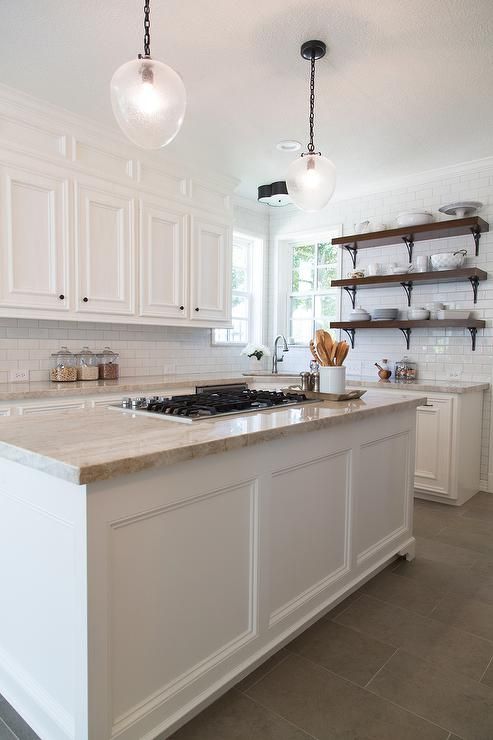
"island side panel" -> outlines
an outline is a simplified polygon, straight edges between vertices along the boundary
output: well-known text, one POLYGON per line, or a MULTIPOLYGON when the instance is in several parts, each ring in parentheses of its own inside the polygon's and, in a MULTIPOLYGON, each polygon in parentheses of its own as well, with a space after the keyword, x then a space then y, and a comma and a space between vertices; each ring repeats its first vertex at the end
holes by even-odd
POLYGON ((412 473, 414 465, 415 409, 380 410, 369 418, 349 420, 327 429, 297 434, 219 454, 88 485, 89 723, 89 740, 150 740, 163 732, 166 736, 363 582, 398 553, 412 552, 412 473), (364 518, 370 516, 369 534, 365 533, 364 518))
POLYGON ((87 740, 87 711, 86 498, 85 487, 71 484, 47 474, 0 458, 0 590, 2 594, 2 607, 0 611, 0 691, 43 740, 87 740))

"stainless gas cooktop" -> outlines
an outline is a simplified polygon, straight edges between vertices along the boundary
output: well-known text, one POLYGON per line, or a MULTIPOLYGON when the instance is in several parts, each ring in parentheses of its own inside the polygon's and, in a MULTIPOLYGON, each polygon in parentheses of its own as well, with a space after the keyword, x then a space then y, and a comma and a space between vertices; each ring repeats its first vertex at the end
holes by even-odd
POLYGON ((267 390, 253 390, 248 388, 247 384, 197 387, 194 394, 167 397, 163 396, 124 398, 117 404, 112 404, 110 408, 139 415, 186 423, 230 415, 259 411, 274 408, 278 409, 303 403, 313 403, 301 392, 287 392, 267 390))

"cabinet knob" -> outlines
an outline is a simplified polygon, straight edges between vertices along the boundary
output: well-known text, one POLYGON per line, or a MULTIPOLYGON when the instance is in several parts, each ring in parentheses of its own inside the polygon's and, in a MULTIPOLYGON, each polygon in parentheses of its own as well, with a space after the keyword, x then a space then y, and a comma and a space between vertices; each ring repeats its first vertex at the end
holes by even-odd
POLYGON ((86 297, 84 297, 83 300, 83 302, 87 303, 88 302, 88 298, 86 297))
POLYGON ((200 310, 199 307, 196 307, 195 310, 197 312, 200 310))
POLYGON ((178 308, 182 311, 184 310, 184 306, 182 305, 178 308))
POLYGON ((60 294, 59 297, 60 300, 64 300, 65 298, 64 294, 60 294))

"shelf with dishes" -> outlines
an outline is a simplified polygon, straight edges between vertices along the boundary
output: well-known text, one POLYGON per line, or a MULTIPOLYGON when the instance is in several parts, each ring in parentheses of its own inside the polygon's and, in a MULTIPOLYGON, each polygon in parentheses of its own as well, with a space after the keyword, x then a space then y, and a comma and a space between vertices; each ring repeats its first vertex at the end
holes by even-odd
POLYGON ((451 318, 435 319, 396 319, 390 320, 355 320, 330 323, 330 328, 343 330, 349 337, 353 349, 355 345, 355 336, 356 330, 365 329, 399 329, 403 334, 406 340, 406 346, 409 351, 412 329, 417 328, 465 328, 469 330, 471 337, 472 352, 476 347, 476 342, 477 330, 485 327, 486 321, 473 318, 467 318, 455 319, 451 318))
POLYGON ((357 278, 353 277, 331 281, 331 287, 342 287, 350 297, 353 308, 355 307, 357 291, 362 288, 375 288, 392 287, 399 285, 406 291, 408 306, 411 306, 411 297, 414 284, 423 284, 439 282, 446 282, 469 281, 473 292, 473 302, 477 303, 477 297, 479 282, 487 279, 488 275, 485 271, 475 267, 462 267, 454 269, 419 272, 412 272, 384 275, 367 276, 357 278))
POLYGON ((349 254, 355 269, 358 250, 386 246, 393 246, 402 242, 407 248, 410 263, 412 260, 413 250, 415 242, 419 241, 440 239, 466 235, 472 235, 475 243, 475 255, 479 255, 479 247, 481 235, 489 230, 489 224, 479 216, 475 215, 462 218, 457 218, 414 225, 350 235, 332 239, 332 244, 344 248, 349 254))

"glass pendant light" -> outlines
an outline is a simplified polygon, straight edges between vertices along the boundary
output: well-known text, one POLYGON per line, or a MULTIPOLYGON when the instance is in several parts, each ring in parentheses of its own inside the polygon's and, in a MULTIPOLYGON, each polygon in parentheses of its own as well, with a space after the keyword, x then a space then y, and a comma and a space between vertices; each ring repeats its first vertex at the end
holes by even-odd
POLYGON ((186 91, 180 75, 166 64, 152 59, 150 55, 150 0, 145 0, 144 11, 144 55, 139 54, 137 59, 125 63, 116 70, 111 81, 111 101, 115 117, 124 134, 137 146, 147 149, 158 149, 167 145, 174 139, 182 126, 186 107, 186 91))
POLYGON ((336 170, 333 162, 325 157, 319 152, 315 152, 314 139, 315 70, 315 62, 326 54, 326 44, 321 41, 308 41, 301 46, 301 56, 311 62, 310 87, 310 107, 309 126, 310 138, 307 150, 298 158, 292 162, 288 169, 286 179, 288 191, 292 200, 300 209, 311 212, 320 210, 326 206, 333 194, 336 182, 336 170))

